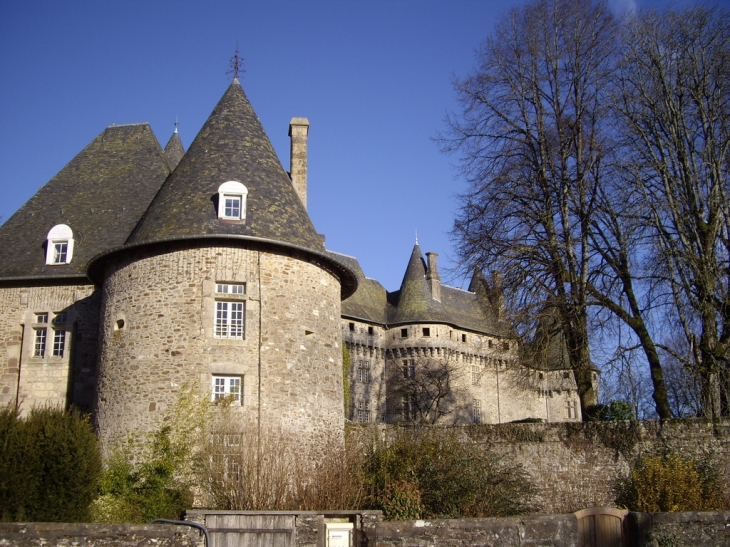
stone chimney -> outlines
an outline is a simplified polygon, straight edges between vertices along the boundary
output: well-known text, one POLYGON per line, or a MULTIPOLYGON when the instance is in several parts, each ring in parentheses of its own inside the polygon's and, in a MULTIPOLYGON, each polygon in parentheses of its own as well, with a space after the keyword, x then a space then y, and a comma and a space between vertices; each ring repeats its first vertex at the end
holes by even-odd
POLYGON ((288 133, 291 138, 290 159, 290 179, 306 210, 307 207, 307 141, 309 126, 308 118, 295 117, 291 119, 288 133))
POLYGON ((438 272, 437 261, 437 253, 431 252, 426 252, 427 260, 427 267, 426 278, 432 299, 439 301, 441 301, 440 286, 440 276, 438 272))

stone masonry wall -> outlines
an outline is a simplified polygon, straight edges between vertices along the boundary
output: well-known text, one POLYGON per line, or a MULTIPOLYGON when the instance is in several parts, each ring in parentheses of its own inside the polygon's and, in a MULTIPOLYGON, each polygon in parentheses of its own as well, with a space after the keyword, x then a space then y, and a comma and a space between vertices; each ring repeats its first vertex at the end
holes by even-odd
POLYGON ((730 421, 717 424, 701 421, 594 422, 551 424, 506 424, 463 428, 462 432, 473 442, 478 443, 504 457, 509 461, 522 464, 538 487, 538 500, 544 513, 567 513, 594 506, 615 506, 615 497, 613 487, 617 479, 627 477, 631 462, 641 455, 659 454, 671 451, 699 460, 709 460, 718 466, 726 485, 730 485, 730 421))
POLYGON ((202 544, 199 531, 188 527, 165 524, 80 524, 50 523, 0 523, 0 547, 76 547, 81 546, 114 547, 196 547, 202 544))
POLYGON ((97 352, 99 300, 91 285, 58 285, 50 286, 0 288, 0 405, 19 404, 22 414, 27 413, 33 406, 49 404, 65 407, 71 403, 83 410, 90 410, 95 379, 95 369, 97 352), (46 331, 45 348, 42 355, 36 355, 36 333, 39 329, 46 331), (54 335, 55 331, 65 331, 62 348, 54 352, 54 335))
POLYGON ((244 402, 233 411, 252 418, 260 414, 263 425, 281 428, 298 440, 313 443, 333 435, 342 438, 343 414, 340 319, 340 285, 338 279, 319 266, 292 255, 226 246, 200 247, 155 254, 128 256, 108 265, 102 301, 99 383, 96 420, 100 435, 108 444, 124 438, 128 432, 147 432, 155 429, 184 386, 196 381, 202 393, 210 394, 213 376, 241 377, 244 402), (217 300, 245 303, 245 334, 243 339, 220 339, 213 336, 217 300), (216 294, 218 283, 245 283, 244 295, 216 294))

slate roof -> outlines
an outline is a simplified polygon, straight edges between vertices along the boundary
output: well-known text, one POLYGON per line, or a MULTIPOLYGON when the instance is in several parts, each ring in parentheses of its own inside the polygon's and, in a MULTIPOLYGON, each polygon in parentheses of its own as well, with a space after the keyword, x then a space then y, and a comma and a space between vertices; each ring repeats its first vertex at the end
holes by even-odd
POLYGON ((358 276, 358 287, 356 292, 342 302, 342 312, 343 316, 379 324, 390 325, 409 323, 442 323, 477 332, 499 336, 511 336, 507 323, 498 320, 491 314, 489 305, 478 294, 441 284, 441 302, 432 299, 426 279, 426 271, 427 267, 419 246, 415 245, 409 260, 400 289, 394 292, 387 292, 379 282, 365 277, 361 267, 355 258, 330 252, 348 265, 358 276))
POLYGON ((169 140, 164 149, 167 160, 171 170, 174 170, 182 158, 185 153, 184 147, 181 141, 177 129, 175 131, 169 140))
POLYGON ((111 249, 93 259, 89 267, 90 275, 96 279, 102 262, 112 254, 145 245, 181 240, 218 238, 249 240, 284 246, 313 254, 341 278, 343 298, 355 291, 356 277, 347 267, 327 254, 305 209, 238 80, 234 79, 189 148, 161 188, 122 248, 111 249), (223 221, 217 217, 218 186, 228 181, 241 182, 248 190, 245 222, 223 221))
POLYGON ((231 84, 172 174, 165 183, 127 242, 131 244, 190 236, 217 235, 239 235, 277 241, 324 253, 324 248, 311 221, 238 80, 234 80, 231 84), (216 204, 218 188, 225 181, 236 181, 245 185, 248 191, 245 223, 223 223, 218 218, 216 204))
POLYGON ((163 151, 149 125, 141 124, 110 126, 99 135, 0 227, 0 248, 4 249, 0 264, 0 281, 38 277, 42 279, 77 277, 86 278, 86 265, 90 258, 108 248, 120 245, 125 241, 169 173, 169 167, 163 151), (45 266, 45 248, 47 235, 50 229, 57 224, 67 224, 74 231, 74 249, 72 261, 67 265, 45 266))

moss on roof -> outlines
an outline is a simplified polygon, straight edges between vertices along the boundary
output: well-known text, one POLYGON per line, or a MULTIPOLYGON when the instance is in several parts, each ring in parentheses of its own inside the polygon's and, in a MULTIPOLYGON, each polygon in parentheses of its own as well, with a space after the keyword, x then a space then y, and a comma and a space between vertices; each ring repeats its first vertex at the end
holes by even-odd
POLYGON ((85 275, 87 263, 91 257, 109 248, 123 244, 170 172, 163 152, 148 123, 108 127, 100 134, 0 227, 0 246, 3 250, 3 257, 0 263, 0 279, 31 277, 52 278, 85 275), (67 224, 74 232, 74 248, 71 264, 46 266, 45 261, 45 248, 47 235, 50 229, 57 224, 67 224))

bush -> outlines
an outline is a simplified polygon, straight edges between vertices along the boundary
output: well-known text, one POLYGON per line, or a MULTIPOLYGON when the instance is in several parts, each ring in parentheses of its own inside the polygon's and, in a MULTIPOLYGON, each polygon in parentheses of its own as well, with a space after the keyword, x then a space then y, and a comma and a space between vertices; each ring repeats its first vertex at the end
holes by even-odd
MULTIPOLYGON (((383 510, 387 518, 394 514, 388 504, 392 503, 394 495, 402 501, 413 493, 402 484, 414 485, 420 492, 421 512, 420 517, 431 518, 487 517, 513 515, 528 512, 533 509, 530 502, 535 490, 521 466, 509 464, 488 451, 482 446, 459 440, 453 432, 435 430, 402 431, 389 443, 375 442, 367 452, 365 465, 365 478, 370 494, 369 500, 372 508, 383 510), (400 491, 392 485, 400 483, 402 487, 400 491)), ((410 519, 414 517, 412 510, 416 503, 412 499, 408 503, 410 519)))
POLYGON ((418 519, 424 510, 421 499, 421 492, 416 484, 402 480, 397 480, 387 485, 377 501, 379 506, 382 507, 385 520, 411 520, 418 519))
POLYGON ((619 400, 614 400, 606 404, 598 404, 589 406, 586 411, 588 421, 615 421, 636 420, 633 407, 627 401, 619 400))
POLYGON ((639 459, 632 468, 629 477, 617 485, 617 504, 632 511, 649 512, 701 511, 729 509, 728 500, 723 496, 722 482, 713 466, 708 463, 699 466, 694 460, 685 458, 677 454, 669 454, 665 456, 649 456, 639 459))
POLYGON ((179 456, 170 440, 170 426, 164 426, 153 435, 139 466, 133 465, 131 456, 121 450, 115 452, 109 462, 101 480, 101 495, 93 504, 94 521, 99 522, 122 522, 145 523, 157 518, 177 518, 184 509, 191 507, 193 498, 189 485, 179 479, 176 473, 179 456))
POLYGON ((16 409, 9 407, 0 412, 0 520, 5 521, 67 522, 88 522, 91 516, 90 505, 97 494, 101 469, 101 459, 97 440, 91 429, 88 419, 77 416, 60 408, 50 407, 33 408, 27 418, 21 420, 16 409))

